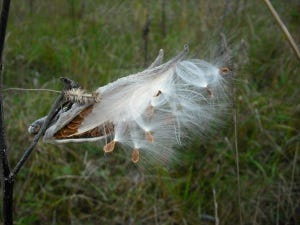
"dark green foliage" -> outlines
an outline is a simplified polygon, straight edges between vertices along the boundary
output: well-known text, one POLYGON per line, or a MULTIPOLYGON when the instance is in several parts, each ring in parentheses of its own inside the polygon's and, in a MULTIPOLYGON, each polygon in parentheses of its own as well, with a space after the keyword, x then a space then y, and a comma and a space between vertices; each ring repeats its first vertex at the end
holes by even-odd
MULTIPOLYGON (((212 60, 212 54, 219 44, 219 32, 225 32, 233 52, 236 74, 237 137, 239 154, 241 202, 239 204, 234 129, 234 125, 229 118, 226 127, 219 129, 212 139, 198 140, 181 150, 177 163, 167 168, 146 168, 145 173, 140 173, 120 148, 105 156, 99 144, 83 144, 53 145, 40 143, 17 178, 15 188, 16 224, 158 224, 216 224, 208 221, 216 216, 213 191, 215 188, 220 224, 240 224, 239 219, 241 213, 244 224, 297 224, 300 220, 300 166, 300 138, 299 134, 300 124, 300 71, 299 62, 262 1, 165 1, 165 38, 162 31, 162 1, 107 1, 100 0, 92 1, 77 0, 59 1, 13 1, 5 51, 4 87, 61 89, 58 77, 65 76, 77 81, 87 89, 92 90, 117 78, 141 70, 144 64, 142 29, 149 14, 152 19, 149 36, 148 59, 154 59, 160 48, 165 50, 166 58, 170 58, 182 49, 185 43, 190 43, 191 55, 212 60)), ((4 92, 5 113, 10 162, 14 166, 31 139, 27 133, 28 124, 46 114, 57 94, 45 92, 16 92, 4 92)), ((299 8, 297 1, 279 1, 272 1, 298 44, 300 43, 299 8)))

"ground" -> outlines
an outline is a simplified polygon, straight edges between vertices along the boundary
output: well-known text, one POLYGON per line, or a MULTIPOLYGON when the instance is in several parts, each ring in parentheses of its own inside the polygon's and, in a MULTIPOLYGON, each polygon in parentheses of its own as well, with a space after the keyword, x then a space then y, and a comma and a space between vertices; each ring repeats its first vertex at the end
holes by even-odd
MULTIPOLYGON (((53 145, 40 142, 16 180, 14 201, 15 205, 15 225, 32 224, 187 224, 195 225, 204 224, 224 224, 300 224, 300 181, 299 152, 300 104, 299 100, 300 70, 299 61, 263 1, 222 0, 210 1, 138 1, 70 0, 66 1, 50 0, 38 1, 30 0, 26 1, 12 1, 4 55, 4 88, 32 88, 60 90, 59 76, 65 76, 77 81, 88 90, 92 90, 118 78, 141 70, 154 59, 160 48, 164 48, 167 60, 179 52, 187 42, 190 46, 190 58, 201 58, 214 62, 214 51, 218 48, 221 32, 226 35, 233 56, 235 69, 235 87, 234 106, 224 126, 205 140, 198 140, 178 150, 180 154, 177 162, 167 166, 149 165, 146 170, 141 170, 132 164, 120 148, 112 154, 104 155, 101 144, 75 144, 53 145)), ((4 90, 5 118, 10 165, 14 166, 32 140, 27 131, 28 124, 47 113, 58 94, 46 91, 30 91, 4 90)), ((297 43, 300 44, 300 6, 297 0, 284 1, 274 0, 273 4, 297 43)))

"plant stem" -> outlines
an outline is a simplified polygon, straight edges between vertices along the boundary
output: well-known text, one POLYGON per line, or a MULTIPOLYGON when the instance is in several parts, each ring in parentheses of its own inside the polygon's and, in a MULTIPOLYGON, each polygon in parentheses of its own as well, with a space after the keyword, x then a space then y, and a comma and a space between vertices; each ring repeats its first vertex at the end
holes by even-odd
POLYGON ((0 24, 0 46, 1 66, 3 65, 3 61, 2 60, 5 38, 6 33, 6 29, 9 13, 10 4, 10 0, 3 0, 2 5, 1 17, 0 24))
POLYGON ((275 19, 277 23, 287 39, 297 58, 300 60, 300 52, 293 38, 287 28, 282 21, 280 17, 269 0, 263 0, 267 6, 270 11, 272 15, 275 19))
POLYGON ((161 18, 161 25, 162 39, 165 39, 166 35, 166 0, 162 0, 161 11, 162 11, 161 18))
POLYGON ((13 189, 14 181, 9 179, 10 169, 8 162, 7 148, 6 143, 5 133, 4 116, 3 108, 2 87, 3 62, 3 52, 5 41, 6 30, 9 13, 10 4, 10 0, 2 0, 2 6, 0 24, 0 115, 0 152, 2 177, 1 181, 2 185, 2 196, 3 206, 2 210, 3 216, 3 225, 13 225, 13 189))
POLYGON ((143 28, 142 32, 142 36, 144 43, 144 67, 146 67, 148 63, 148 49, 149 35, 150 31, 151 19, 148 13, 148 9, 147 8, 146 22, 143 28))
POLYGON ((10 175, 10 179, 13 180, 18 173, 19 171, 26 161, 37 144, 39 140, 43 135, 45 131, 48 127, 51 121, 63 99, 64 95, 63 90, 60 95, 52 106, 52 107, 49 113, 42 126, 37 135, 35 135, 35 136, 32 143, 31 144, 25 151, 23 155, 15 167, 12 171, 10 175))
POLYGON ((62 102, 63 102, 64 96, 65 91, 74 88, 78 88, 79 86, 76 82, 72 80, 67 78, 61 77, 60 79, 63 84, 63 88, 59 96, 54 103, 51 108, 42 126, 39 131, 35 136, 31 145, 27 148, 15 167, 10 174, 9 178, 14 181, 14 179, 26 161, 37 144, 39 140, 44 134, 45 131, 48 127, 52 120, 56 114, 58 109, 59 109, 62 102))
POLYGON ((4 225, 13 225, 13 194, 14 180, 4 178, 3 187, 3 208, 2 213, 3 211, 3 217, 4 225))

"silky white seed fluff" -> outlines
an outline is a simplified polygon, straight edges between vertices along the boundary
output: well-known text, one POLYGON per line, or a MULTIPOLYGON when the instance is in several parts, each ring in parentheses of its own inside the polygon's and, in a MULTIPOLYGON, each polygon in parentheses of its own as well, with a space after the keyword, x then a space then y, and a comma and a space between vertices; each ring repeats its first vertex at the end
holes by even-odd
POLYGON ((115 138, 121 145, 123 143, 131 148, 139 148, 142 156, 145 152, 156 159, 167 153, 169 154, 176 145, 180 145, 186 141, 192 133, 197 133, 203 136, 208 133, 212 123, 219 124, 218 118, 229 102, 226 93, 226 83, 220 74, 218 68, 204 61, 198 60, 180 62, 158 76, 153 78, 147 78, 143 82, 142 76, 133 82, 129 82, 122 88, 106 92, 103 88, 97 89, 102 97, 103 95, 103 101, 94 109, 93 114, 87 117, 84 124, 80 129, 83 131, 92 128, 95 124, 100 124, 106 121, 111 121, 115 126, 115 138), (145 132, 150 132, 153 137, 153 143, 150 143, 145 136, 145 132))
MULTIPOLYGON (((179 61, 164 67, 164 64, 150 69, 140 73, 121 78, 96 90, 101 97, 101 101, 94 103, 92 112, 88 114, 79 127, 77 134, 83 133, 108 122, 113 124, 114 128, 114 135, 105 141, 113 140, 126 149, 130 154, 133 149, 138 149, 140 157, 144 157, 161 162, 167 162, 173 157, 175 149, 181 146, 194 137, 199 138, 205 138, 210 132, 215 127, 222 123, 223 116, 230 104, 229 96, 230 88, 227 81, 221 73, 219 67, 203 60, 193 59, 189 60, 179 61)), ((53 142, 58 142, 77 141, 70 136, 67 140, 50 140, 53 142)), ((98 138, 82 138, 81 141, 94 141, 98 138)))

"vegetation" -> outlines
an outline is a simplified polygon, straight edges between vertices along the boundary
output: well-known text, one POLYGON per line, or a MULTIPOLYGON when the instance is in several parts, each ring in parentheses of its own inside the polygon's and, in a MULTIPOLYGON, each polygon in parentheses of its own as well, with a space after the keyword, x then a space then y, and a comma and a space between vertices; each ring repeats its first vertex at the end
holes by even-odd
MULTIPOLYGON (((188 42, 192 51, 189 56, 213 60, 213 52, 218 46, 221 32, 225 33, 233 53, 236 70, 235 95, 236 123, 229 118, 226 127, 218 130, 215 136, 206 140, 197 140, 191 145, 179 150, 178 162, 166 167, 150 165, 142 172, 136 168, 120 149, 109 155, 104 155, 101 144, 76 144, 54 145, 40 143, 18 176, 15 185, 15 224, 165 224, 192 224, 230 224, 299 224, 300 218, 300 101, 300 68, 298 60, 263 2, 258 0, 208 1, 203 0, 185 1, 119 1, 51 0, 37 1, 12 1, 5 50, 4 87, 61 89, 58 77, 65 76, 77 81, 90 91, 117 78, 140 70, 154 58, 161 47, 165 50, 166 58, 172 57, 188 42), (144 26, 150 21, 149 32, 144 26), (145 51, 145 40, 147 40, 147 51, 145 51)), ((45 115, 58 94, 53 92, 4 90, 5 117, 10 161, 11 166, 16 163, 32 139, 27 132, 28 125, 36 119, 45 115)), ((300 43, 300 6, 297 0, 283 1, 271 1, 297 42, 300 43)))

